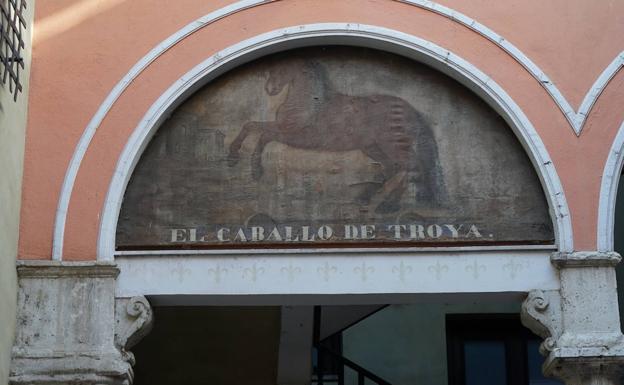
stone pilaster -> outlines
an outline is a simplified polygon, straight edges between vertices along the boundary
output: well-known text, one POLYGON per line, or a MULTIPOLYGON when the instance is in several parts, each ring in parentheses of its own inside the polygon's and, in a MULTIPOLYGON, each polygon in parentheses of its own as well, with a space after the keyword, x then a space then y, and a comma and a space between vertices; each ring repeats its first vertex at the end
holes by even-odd
POLYGON ((613 385, 620 384, 624 362, 624 337, 620 330, 616 280, 614 267, 622 258, 616 253, 582 252, 552 254, 551 262, 559 269, 561 288, 557 291, 531 291, 523 304, 522 315, 523 324, 545 339, 540 349, 546 359, 543 368, 545 374, 559 378, 569 385, 613 385))
POLYGON ((115 300, 115 283, 119 270, 115 265, 103 263, 38 261, 34 262, 19 262, 17 267, 19 283, 17 328, 11 363, 10 384, 103 384, 128 385, 132 383, 134 358, 128 350, 151 324, 151 310, 147 301, 142 297, 115 300))

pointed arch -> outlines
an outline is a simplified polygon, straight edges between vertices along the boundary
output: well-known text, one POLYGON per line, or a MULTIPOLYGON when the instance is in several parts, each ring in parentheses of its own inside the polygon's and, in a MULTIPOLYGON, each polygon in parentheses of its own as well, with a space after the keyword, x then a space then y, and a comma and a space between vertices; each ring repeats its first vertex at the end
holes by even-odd
POLYGON ((624 121, 619 128, 616 136, 612 144, 603 173, 601 181, 597 229, 597 246, 599 251, 613 251, 614 245, 614 234, 615 212, 616 203, 619 181, 624 165, 624 121))

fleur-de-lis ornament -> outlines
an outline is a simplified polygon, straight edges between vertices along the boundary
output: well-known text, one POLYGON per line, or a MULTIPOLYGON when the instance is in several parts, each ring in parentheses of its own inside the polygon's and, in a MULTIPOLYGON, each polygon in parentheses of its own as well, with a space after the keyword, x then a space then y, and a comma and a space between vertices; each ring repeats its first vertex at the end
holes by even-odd
POLYGON ((252 282, 256 282, 258 278, 258 276, 264 274, 265 270, 263 267, 258 267, 255 263, 249 268, 245 268, 243 271, 243 277, 244 279, 247 275, 248 276, 250 277, 252 282))
POLYGON ((185 276, 191 273, 191 270, 187 268, 184 267, 183 264, 179 264, 176 268, 171 271, 176 274, 180 283, 183 282, 185 276))
POLYGON ((228 269, 222 267, 218 265, 216 267, 208 269, 208 273, 213 276, 215 284, 216 283, 220 283, 223 275, 228 273, 228 269))
POLYGON ((480 275, 481 272, 485 272, 487 268, 483 265, 478 264, 478 261, 475 259, 472 264, 466 266, 465 269, 466 272, 470 272, 474 279, 478 279, 480 275))
POLYGON ((287 265, 289 266, 283 267, 279 270, 284 274, 287 274, 289 282, 293 282, 296 274, 298 274, 302 272, 301 268, 294 266, 291 264, 287 265))
POLYGON ((332 273, 336 273, 338 269, 334 266, 330 266, 329 262, 325 262, 323 266, 319 267, 317 270, 318 273, 322 275, 323 281, 328 282, 332 273))
POLYGON ((360 266, 357 266, 353 269, 354 273, 359 274, 362 281, 365 282, 368 280, 369 273, 370 274, 374 273, 375 269, 372 267, 366 265, 366 262, 362 262, 360 266))
POLYGON ((438 260, 435 265, 431 265, 428 267, 428 271, 432 273, 435 273, 436 279, 438 282, 441 278, 443 273, 447 273, 449 270, 448 266, 445 264, 441 264, 438 260))
POLYGON ((509 261, 504 265, 503 266, 503 270, 505 271, 509 271, 509 272, 511 279, 515 279, 519 271, 521 271, 523 268, 522 264, 521 264, 517 262, 513 259, 509 259, 509 261))
POLYGON ((393 273, 397 273, 401 282, 405 282, 406 275, 412 272, 413 270, 411 266, 410 265, 406 265, 402 260, 398 266, 393 266, 392 271, 393 273))

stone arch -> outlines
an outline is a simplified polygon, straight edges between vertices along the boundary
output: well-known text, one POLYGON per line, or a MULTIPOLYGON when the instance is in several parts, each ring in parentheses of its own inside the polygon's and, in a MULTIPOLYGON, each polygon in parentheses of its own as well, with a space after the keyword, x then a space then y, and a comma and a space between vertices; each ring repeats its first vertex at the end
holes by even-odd
POLYGON ((571 224, 562 187, 553 164, 535 129, 519 107, 502 88, 473 65, 450 52, 428 41, 390 29, 367 25, 343 23, 327 23, 307 25, 272 31, 238 43, 210 57, 183 76, 156 101, 145 115, 128 141, 120 158, 105 201, 98 241, 98 259, 103 260, 112 260, 117 219, 125 187, 142 152, 164 117, 187 96, 204 84, 229 69, 263 55, 290 48, 320 44, 344 44, 374 48, 396 53, 424 63, 454 78, 475 92, 504 117, 526 150, 536 170, 548 199, 555 230, 556 241, 560 252, 573 250, 571 224))
POLYGON ((624 166, 624 122, 619 128, 611 147, 603 172, 600 189, 597 230, 597 249, 600 251, 613 251, 614 243, 614 232, 615 208, 617 196, 617 192, 621 173, 624 166))

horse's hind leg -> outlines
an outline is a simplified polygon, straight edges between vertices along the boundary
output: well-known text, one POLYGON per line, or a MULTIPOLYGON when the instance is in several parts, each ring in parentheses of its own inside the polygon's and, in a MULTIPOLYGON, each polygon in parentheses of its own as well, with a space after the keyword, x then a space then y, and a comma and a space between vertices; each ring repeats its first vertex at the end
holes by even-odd
POLYGON ((390 158, 382 149, 378 144, 373 144, 363 149, 364 153, 372 159, 380 163, 383 168, 384 182, 382 186, 373 193, 376 195, 368 197, 370 203, 376 202, 379 198, 383 199, 375 208, 375 212, 382 213, 388 213, 398 211, 400 207, 399 201, 405 190, 405 178, 400 171, 405 171, 405 164, 397 163, 396 160, 403 161, 400 156, 395 159, 390 158), (383 197, 378 195, 383 193, 383 197))
MULTIPOLYGON (((376 143, 370 145, 362 148, 362 152, 374 161, 373 165, 374 164, 378 164, 381 168, 384 180, 384 184, 396 174, 396 168, 393 163, 391 159, 386 155, 376 143)), ((367 197, 364 200, 368 203, 374 197, 372 196, 384 187, 382 186, 374 190, 369 192, 367 197)))
POLYGON ((404 171, 396 174, 396 176, 386 183, 392 182, 393 185, 387 195, 383 196, 383 200, 375 206, 375 212, 383 214, 386 213, 394 213, 400 209, 400 200, 405 192, 407 187, 406 178, 406 172, 404 171))
POLYGON ((397 173, 397 168, 392 159, 380 148, 378 144, 373 144, 363 148, 362 150, 365 154, 376 162, 380 164, 382 168, 382 172, 384 176, 384 181, 389 179, 397 173))

